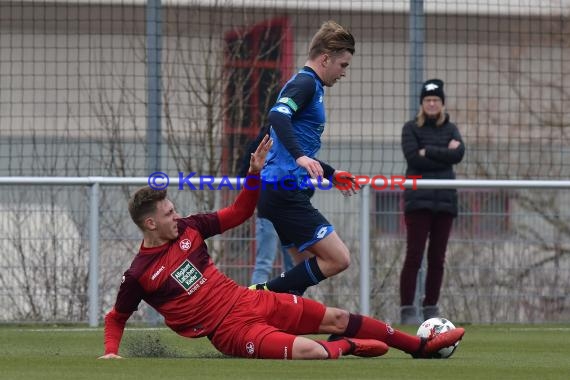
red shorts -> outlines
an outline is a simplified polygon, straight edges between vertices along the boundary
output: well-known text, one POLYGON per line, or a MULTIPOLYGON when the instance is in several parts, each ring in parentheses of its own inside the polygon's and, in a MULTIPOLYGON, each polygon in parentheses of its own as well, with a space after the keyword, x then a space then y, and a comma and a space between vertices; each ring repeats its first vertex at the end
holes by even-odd
POLYGON ((220 352, 232 356, 250 358, 290 359, 292 354, 292 345, 297 335, 318 333, 327 307, 315 301, 290 294, 248 290, 237 302, 210 338, 211 342, 220 352))

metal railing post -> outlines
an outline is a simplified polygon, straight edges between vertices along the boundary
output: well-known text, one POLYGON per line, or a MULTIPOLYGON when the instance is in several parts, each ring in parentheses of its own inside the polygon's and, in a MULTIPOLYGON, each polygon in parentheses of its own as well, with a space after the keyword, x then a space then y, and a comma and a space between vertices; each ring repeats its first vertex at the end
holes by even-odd
POLYGON ((360 222, 361 229, 360 234, 360 313, 363 315, 370 315, 370 186, 365 186, 362 188, 361 199, 360 222))
POLYGON ((99 289, 98 285, 99 279, 99 190, 100 186, 98 182, 91 184, 90 193, 89 226, 89 262, 88 285, 88 311, 89 327, 97 327, 99 318, 99 289))
MULTIPOLYGON (((425 22, 424 4, 424 0, 410 0, 409 30, 410 48, 409 92, 409 118, 413 119, 417 112, 419 105, 419 94, 421 85, 423 81, 424 61, 425 22)), ((423 320, 421 313, 421 304, 424 297, 425 287, 426 260, 422 260, 421 267, 417 275, 417 281, 414 302, 419 319, 423 320)))

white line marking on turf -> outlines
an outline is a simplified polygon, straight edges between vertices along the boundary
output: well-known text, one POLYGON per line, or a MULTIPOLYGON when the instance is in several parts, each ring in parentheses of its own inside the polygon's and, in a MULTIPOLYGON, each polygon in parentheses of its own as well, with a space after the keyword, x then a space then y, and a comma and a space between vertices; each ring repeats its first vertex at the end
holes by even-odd
MULTIPOLYGON (((45 328, 23 329, 17 329, 23 332, 27 331, 34 332, 98 332, 102 331, 103 327, 97 327, 93 328, 45 328)), ((125 330, 132 331, 154 331, 171 330, 166 327, 156 328, 150 327, 146 328, 142 327, 140 328, 125 328, 125 330)))
POLYGON ((499 328, 496 330, 501 331, 510 331, 531 332, 540 332, 557 331, 570 332, 570 328, 568 327, 502 327, 504 328, 499 328))

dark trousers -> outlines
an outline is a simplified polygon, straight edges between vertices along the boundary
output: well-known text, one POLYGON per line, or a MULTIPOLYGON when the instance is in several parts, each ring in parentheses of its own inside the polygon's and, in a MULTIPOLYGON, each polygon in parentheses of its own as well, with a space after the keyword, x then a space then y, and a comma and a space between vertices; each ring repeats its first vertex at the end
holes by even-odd
POLYGON ((406 255, 400 278, 400 300, 402 306, 413 305, 416 287, 417 275, 420 268, 427 240, 429 236, 429 244, 427 254, 427 273, 425 287, 425 297, 423 301, 423 306, 429 306, 437 304, 443 279, 446 249, 454 218, 452 214, 443 212, 435 213, 429 210, 416 210, 405 214, 405 219, 407 231, 407 242, 406 255))

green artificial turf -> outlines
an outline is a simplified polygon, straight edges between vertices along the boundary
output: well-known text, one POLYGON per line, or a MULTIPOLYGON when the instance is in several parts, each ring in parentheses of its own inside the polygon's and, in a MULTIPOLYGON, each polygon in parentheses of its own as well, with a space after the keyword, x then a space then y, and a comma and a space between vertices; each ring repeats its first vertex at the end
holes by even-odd
POLYGON ((122 360, 97 360, 103 350, 103 330, 99 329, 53 326, 0 326, 0 379, 129 379, 146 380, 179 379, 264 379, 425 379, 482 380, 505 379, 570 379, 570 325, 467 325, 465 337, 451 359, 415 360, 395 349, 391 349, 385 356, 378 358, 345 357, 334 361, 291 361, 238 359, 225 357, 217 352, 206 339, 192 340, 180 337, 166 329, 143 329, 127 328, 121 347, 122 360))

